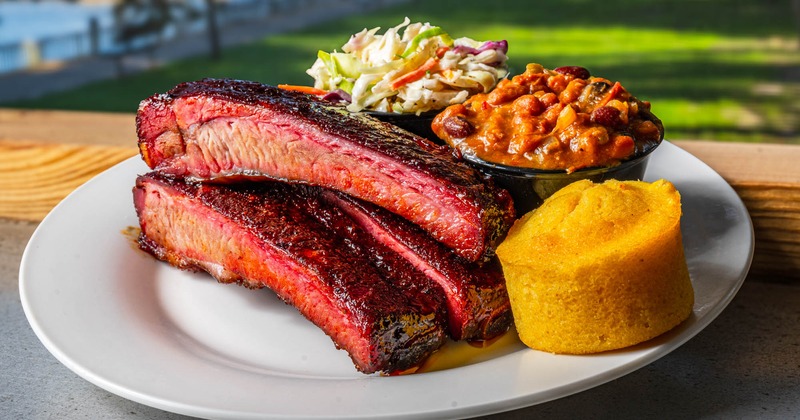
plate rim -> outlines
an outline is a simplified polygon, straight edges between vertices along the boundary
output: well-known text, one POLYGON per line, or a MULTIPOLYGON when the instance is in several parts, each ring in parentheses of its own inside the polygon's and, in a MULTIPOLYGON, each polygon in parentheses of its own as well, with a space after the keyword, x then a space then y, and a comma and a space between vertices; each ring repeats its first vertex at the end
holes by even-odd
MULTIPOLYGON (((741 199, 724 179, 706 164, 679 147, 665 140, 659 149, 663 148, 694 160, 694 165, 700 165, 720 179, 727 189, 726 193, 735 197, 737 208, 742 211, 749 235, 747 257, 737 278, 731 282, 732 286, 716 305, 703 314, 696 329, 679 329, 663 351, 652 348, 641 356, 605 372, 553 388, 544 393, 519 395, 503 400, 496 400, 458 407, 443 408, 437 411, 394 413, 383 413, 376 416, 413 418, 421 416, 473 416, 493 414, 543 403, 587 390, 624 376, 649 364, 670 353, 698 334, 721 314, 739 291, 752 263, 754 247, 754 234, 752 220, 741 199)), ((72 192, 49 213, 36 228, 24 250, 20 264, 19 279, 20 298, 25 315, 37 337, 55 358, 83 379, 119 396, 149 406, 176 413, 202 417, 207 416, 225 418, 286 417, 285 413, 278 414, 237 412, 188 405, 135 390, 96 374, 66 354, 51 339, 43 327, 29 296, 27 271, 32 265, 33 248, 37 246, 39 236, 44 235, 44 231, 59 215, 63 206, 71 205, 75 198, 94 187, 98 179, 111 177, 115 171, 121 171, 134 161, 140 161, 139 156, 133 156, 99 174, 72 192)), ((330 418, 324 415, 306 415, 295 417, 318 418, 330 418)), ((441 372, 425 373, 449 376, 441 372)), ((369 413, 366 417, 375 418, 375 413, 369 413)), ((335 413, 331 417, 339 417, 335 413)))

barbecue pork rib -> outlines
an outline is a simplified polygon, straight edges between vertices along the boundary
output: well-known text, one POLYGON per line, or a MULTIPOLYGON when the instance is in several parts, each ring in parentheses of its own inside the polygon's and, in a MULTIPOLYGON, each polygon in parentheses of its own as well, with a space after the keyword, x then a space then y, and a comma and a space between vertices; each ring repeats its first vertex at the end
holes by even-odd
POLYGON ((480 265, 464 260, 436 241, 415 225, 381 208, 338 192, 318 189, 323 200, 340 209, 351 217, 354 227, 364 232, 363 237, 369 237, 406 259, 422 275, 439 285, 446 299, 448 333, 454 340, 470 340, 475 341, 491 339, 507 331, 512 323, 512 314, 501 266, 495 257, 488 263, 480 265))
MULTIPOLYGON (((238 185, 191 184, 156 173, 138 176, 133 192, 135 206, 141 229, 139 246, 156 257, 182 269, 206 271, 222 283, 239 283, 251 288, 268 287, 331 337, 337 347, 347 351, 359 371, 366 373, 381 372, 389 374, 416 368, 447 339, 441 321, 443 310, 440 298, 423 283, 402 278, 412 271, 392 270, 395 278, 387 279, 363 249, 352 246, 312 215, 307 200, 302 200, 287 184, 270 182, 238 185), (389 282, 400 282, 410 289, 402 290, 389 282)), ((336 220, 336 215, 327 215, 327 220, 344 225, 350 222, 336 220)))
POLYGON ((383 207, 415 223, 469 261, 481 261, 491 255, 495 244, 504 236, 514 219, 513 202, 506 191, 496 187, 478 172, 453 155, 452 150, 365 115, 352 114, 340 107, 306 94, 288 91, 254 82, 222 79, 206 79, 181 84, 166 93, 155 95, 141 102, 136 118, 140 152, 144 160, 151 168, 166 174, 197 180, 214 180, 228 178, 265 178, 316 185, 338 190, 383 207))

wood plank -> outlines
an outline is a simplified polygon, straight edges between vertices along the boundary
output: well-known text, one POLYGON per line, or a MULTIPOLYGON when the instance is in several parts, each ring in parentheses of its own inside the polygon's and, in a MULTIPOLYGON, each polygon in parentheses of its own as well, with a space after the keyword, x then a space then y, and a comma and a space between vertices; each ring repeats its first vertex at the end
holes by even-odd
POLYGON ((136 144, 135 115, 127 113, 79 112, 72 111, 0 109, 0 140, 33 142, 53 144, 102 145, 119 146, 123 147, 136 144))
POLYGON ((130 113, 81 112, 72 111, 0 109, 0 217, 19 220, 39 221, 59 202, 74 189, 102 171, 125 159, 138 153, 136 144, 135 115, 130 113))
MULTIPOLYGON (((136 153, 135 115, 94 112, 2 110, 0 114, 0 217, 27 220, 40 220, 51 208, 76 187, 103 170, 136 153)), ((800 145, 732 143, 686 140, 672 142, 697 157, 715 170, 737 191, 751 215, 755 229, 756 249, 752 273, 767 278, 778 277, 800 279, 800 255, 796 255, 800 238, 796 231, 800 218, 800 163, 800 145)))
POLYGON ((800 146, 795 145, 734 143, 723 143, 704 141, 676 141, 675 144, 697 157, 716 171, 733 187, 749 211, 753 223, 755 236, 755 253, 751 270, 751 277, 800 281, 800 237, 797 233, 800 219, 800 146))
POLYGON ((800 156, 800 146, 794 145, 771 144, 734 143, 688 140, 672 142, 697 157, 716 171, 732 185, 786 185, 795 190, 800 184, 800 165, 797 160, 800 156))
POLYGON ((76 188, 104 170, 136 154, 137 150, 134 146, 126 147, 91 145, 24 143, 0 140, 0 217, 18 220, 39 221, 57 204, 76 188))

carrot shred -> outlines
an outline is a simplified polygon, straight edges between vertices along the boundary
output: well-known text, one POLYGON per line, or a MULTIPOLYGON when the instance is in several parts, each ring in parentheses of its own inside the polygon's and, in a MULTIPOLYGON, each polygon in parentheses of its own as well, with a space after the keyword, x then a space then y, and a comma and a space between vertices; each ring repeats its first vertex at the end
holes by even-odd
POLYGON ((396 79, 390 83, 390 89, 396 90, 401 87, 407 84, 415 81, 421 79, 425 75, 427 71, 434 67, 437 63, 437 60, 433 58, 429 58, 424 64, 417 69, 403 75, 396 79))
POLYGON ((605 96, 596 106, 597 107, 605 106, 606 104, 621 92, 623 91, 623 87, 619 82, 615 82, 613 86, 605 96))
POLYGON ((283 84, 278 84, 277 87, 281 89, 300 92, 309 94, 314 95, 321 96, 327 94, 328 92, 324 90, 308 86, 283 84))

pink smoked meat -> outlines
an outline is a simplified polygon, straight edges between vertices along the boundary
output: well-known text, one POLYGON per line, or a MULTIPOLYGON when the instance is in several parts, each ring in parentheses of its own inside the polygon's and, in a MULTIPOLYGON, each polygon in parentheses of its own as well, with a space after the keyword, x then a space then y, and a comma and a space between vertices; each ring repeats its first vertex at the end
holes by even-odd
POLYGON ((397 216, 369 203, 348 196, 344 194, 327 190, 320 193, 324 199, 352 217, 354 228, 364 232, 363 236, 380 243, 406 260, 422 274, 441 288, 446 300, 448 320, 448 332, 454 340, 487 340, 506 332, 512 323, 510 304, 501 267, 496 257, 482 265, 471 263, 459 257, 416 226, 397 216))
POLYGON ((447 146, 438 146, 427 140, 365 115, 349 113, 342 108, 305 94, 247 81, 207 79, 180 84, 167 93, 155 95, 141 102, 137 115, 137 129, 141 155, 150 168, 178 177, 204 181, 231 178, 264 178, 315 185, 337 190, 385 208, 418 225, 432 236, 469 261, 484 261, 490 257, 497 242, 504 236, 514 219, 513 203, 508 192, 495 186, 477 171, 455 156, 447 146))
POLYGON ((139 247, 160 259, 182 269, 206 271, 222 283, 239 283, 251 288, 268 287, 331 337, 336 346, 347 351, 358 370, 365 373, 382 372, 390 374, 416 368, 446 340, 443 324, 444 302, 434 284, 409 278, 418 275, 412 268, 387 262, 376 265, 368 247, 350 245, 348 237, 340 235, 330 227, 354 225, 342 212, 317 210, 326 208, 312 197, 299 195, 289 184, 270 182, 229 185, 188 183, 156 173, 138 177, 134 191, 134 202, 141 229, 139 247))

